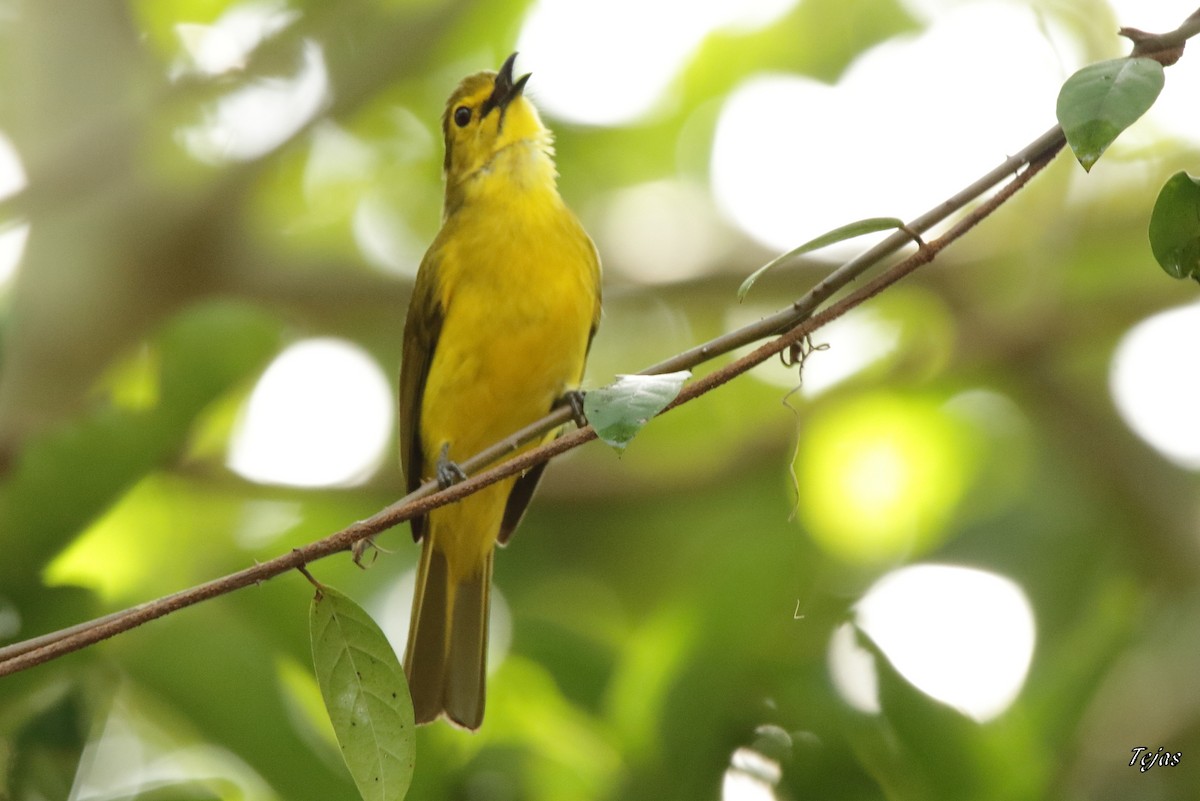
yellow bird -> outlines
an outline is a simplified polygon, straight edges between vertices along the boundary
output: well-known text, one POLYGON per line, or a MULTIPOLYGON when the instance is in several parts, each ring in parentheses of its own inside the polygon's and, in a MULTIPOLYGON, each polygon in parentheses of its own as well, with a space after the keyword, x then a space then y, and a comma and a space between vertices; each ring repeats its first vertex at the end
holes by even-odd
MULTIPOLYGON (((463 477, 456 464, 542 416, 579 384, 600 315, 600 265, 595 246, 557 191, 552 135, 523 93, 529 75, 513 80, 514 52, 497 72, 484 71, 466 77, 450 97, 443 116, 445 192, 442 226, 419 268, 405 326, 400 382, 400 441, 402 465, 410 491, 432 476, 445 486, 463 477)), ((490 587, 495 544, 505 544, 521 519, 543 470, 540 466, 412 521, 413 538, 423 542, 405 662, 418 724, 444 717, 463 727, 477 730, 483 719, 490 587)))

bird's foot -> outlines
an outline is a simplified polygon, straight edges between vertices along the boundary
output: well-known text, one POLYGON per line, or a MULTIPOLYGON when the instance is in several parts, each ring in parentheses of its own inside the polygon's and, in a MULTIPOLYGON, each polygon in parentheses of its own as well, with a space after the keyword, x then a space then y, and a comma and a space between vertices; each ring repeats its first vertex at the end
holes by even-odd
POLYGON ((565 405, 569 407, 572 415, 573 420, 578 428, 588 427, 589 423, 584 410, 584 399, 585 393, 579 390, 568 390, 556 401, 555 406, 565 405))
POLYGON ((448 458, 449 443, 444 443, 441 449, 436 466, 436 478, 440 491, 467 479, 467 474, 459 465, 448 458))

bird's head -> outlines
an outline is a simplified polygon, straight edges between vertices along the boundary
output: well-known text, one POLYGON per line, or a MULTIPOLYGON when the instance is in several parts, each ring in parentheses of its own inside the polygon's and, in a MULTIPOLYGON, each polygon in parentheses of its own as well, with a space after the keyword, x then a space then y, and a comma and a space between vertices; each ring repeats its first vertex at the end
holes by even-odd
POLYGON ((449 183, 454 184, 488 167, 498 153, 516 144, 532 144, 537 153, 551 154, 551 134, 541 121, 535 107, 522 95, 529 74, 513 80, 513 67, 517 54, 513 53, 505 61, 498 72, 484 71, 466 77, 449 98, 442 120, 445 143, 444 167, 449 183))

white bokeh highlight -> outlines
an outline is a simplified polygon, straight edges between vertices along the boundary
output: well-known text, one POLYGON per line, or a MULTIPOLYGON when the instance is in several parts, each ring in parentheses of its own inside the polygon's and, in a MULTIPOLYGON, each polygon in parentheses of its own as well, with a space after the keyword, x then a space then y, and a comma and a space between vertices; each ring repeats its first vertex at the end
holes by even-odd
MULTIPOLYGON (((1036 627, 1032 609, 1023 590, 1008 578, 991 572, 958 566, 925 564, 902 568, 886 575, 874 584, 855 607, 855 622, 881 649, 898 672, 915 687, 980 722, 997 717, 1011 705, 1023 686, 1035 649, 1036 627)), ((873 659, 856 644, 851 623, 836 631, 829 648, 829 664, 835 686, 846 701, 864 712, 878 712, 877 679, 873 659)))
POLYGON ((178 721, 149 713, 154 707, 132 689, 132 682, 117 682, 114 693, 99 715, 103 724, 93 729, 84 747, 67 797, 73 801, 105 801, 142 796, 159 788, 189 786, 204 798, 222 793, 246 801, 273 801, 279 797, 255 769, 225 747, 200 741, 178 731, 178 721))
POLYGON ((301 17, 300 12, 288 9, 284 2, 244 2, 231 7, 213 24, 180 23, 175 26, 175 31, 183 47, 185 58, 174 66, 173 72, 176 76, 188 73, 197 73, 208 76, 216 76, 245 68, 251 54, 264 40, 282 31, 301 17))
POLYGON ((828 344, 829 349, 813 352, 805 362, 802 376, 801 395, 806 398, 813 398, 845 381, 874 364, 891 356, 900 344, 901 330, 898 324, 869 308, 859 308, 825 326, 814 339, 817 345, 828 344))
POLYGON ((1058 87, 1065 78, 1060 54, 1039 31, 1039 20, 1032 10, 1012 3, 984 2, 965 4, 939 17, 920 36, 892 38, 862 54, 834 87, 799 75, 765 74, 748 79, 728 96, 718 119, 711 159, 713 188, 719 207, 744 231, 771 249, 785 250, 848 222, 875 216, 911 218, 938 203, 965 183, 998 165, 1007 155, 1052 126, 1058 87))
MULTIPOLYGON (((0 291, 12 281, 24 253, 30 226, 25 222, 0 221, 0 291)), ((0 131, 0 199, 8 197, 22 190, 27 184, 27 178, 19 155, 11 141, 4 133, 0 131)))
POLYGON ((1110 390, 1117 408, 1124 421, 1140 438, 1170 461, 1188 470, 1200 470, 1200 416, 1195 411, 1200 408, 1200 374, 1194 352, 1195 343, 1200 341, 1200 304, 1192 304, 1158 313, 1137 324, 1122 337, 1113 356, 1110 372, 1110 390))
POLYGON ((540 0, 529 10, 517 42, 522 68, 536 70, 536 80, 530 84, 531 94, 544 111, 561 119, 592 125, 613 125, 632 122, 662 107, 668 89, 689 56, 709 32, 723 28, 746 29, 769 24, 794 6, 797 0, 695 0, 684 7, 673 0, 610 0, 604 3, 580 3, 573 0, 540 0))
MULTIPOLYGON (((872 366, 892 356, 900 345, 902 331, 900 325, 869 307, 860 307, 824 326, 812 337, 813 349, 803 363, 803 370, 783 365, 779 359, 771 359, 756 367, 751 374, 757 379, 786 390, 797 389, 801 398, 812 399, 847 381, 872 366)), ((755 322, 778 310, 772 307, 741 304, 730 308, 725 315, 724 330, 733 331, 755 322)), ((738 349, 737 356, 747 354, 758 345, 754 344, 738 349)))
POLYGON ((358 346, 342 340, 326 338, 302 341, 289 347, 268 367, 253 390, 234 431, 227 462, 229 468, 245 478, 261 483, 309 487, 345 486, 366 480, 382 463, 390 438, 393 421, 393 395, 390 382, 376 362, 358 346))
POLYGON ((777 762, 750 748, 741 747, 736 750, 731 759, 731 766, 724 772, 721 791, 721 801, 777 801, 778 797, 774 789, 782 777, 781 767, 777 762))
MULTIPOLYGON (((303 41, 297 73, 286 78, 255 79, 223 96, 208 109, 201 123, 183 128, 178 133, 179 142, 197 159, 211 163, 254 159, 268 153, 286 141, 321 112, 330 100, 330 84, 322 47, 311 39, 303 41)), ((243 70, 256 47, 266 39, 291 25, 300 15, 280 3, 248 3, 233 7, 213 25, 182 24, 176 27, 186 58, 172 71, 178 76, 193 74, 216 76, 243 70)))

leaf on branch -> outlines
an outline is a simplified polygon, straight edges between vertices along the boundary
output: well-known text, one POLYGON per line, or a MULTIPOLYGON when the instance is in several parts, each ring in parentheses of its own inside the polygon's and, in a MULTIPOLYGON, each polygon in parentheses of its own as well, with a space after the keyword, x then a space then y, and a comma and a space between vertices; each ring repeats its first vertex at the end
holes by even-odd
POLYGON ((1072 149, 1081 165, 1088 171, 1117 137, 1151 107, 1161 91, 1165 80, 1163 68, 1159 62, 1148 58, 1121 58, 1088 65, 1075 73, 1062 85, 1057 102, 1057 116, 1072 149))
POLYGON ((654 375, 618 375, 616 382, 605 387, 587 392, 584 397, 584 410, 588 421, 603 442, 621 451, 648 422, 677 397, 684 383, 691 375, 690 370, 654 375))
POLYGON ((903 221, 897 218, 880 217, 882 218, 869 218, 850 223, 825 233, 774 259, 751 274, 740 286, 737 293, 739 302, 743 300, 752 286, 761 276, 774 267, 795 257, 856 237, 885 230, 898 229, 905 227, 903 221))
POLYGON ((324 586, 314 598, 310 611, 310 634, 316 677, 346 764, 364 801, 401 801, 408 791, 415 763, 415 729, 413 705, 401 666, 385 636, 368 614, 350 599, 333 589, 324 586))
POLYGON ((1200 181, 1181 170, 1170 178, 1160 191, 1153 210, 1148 231, 1152 251, 1159 264, 1168 274, 1177 279, 1191 278, 1200 282, 1200 181))

